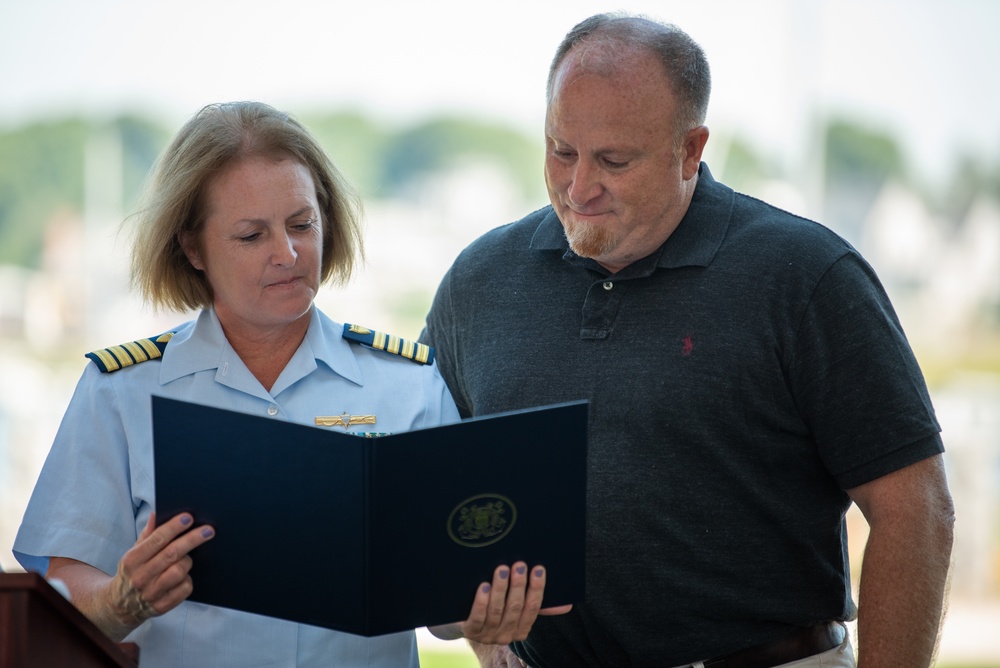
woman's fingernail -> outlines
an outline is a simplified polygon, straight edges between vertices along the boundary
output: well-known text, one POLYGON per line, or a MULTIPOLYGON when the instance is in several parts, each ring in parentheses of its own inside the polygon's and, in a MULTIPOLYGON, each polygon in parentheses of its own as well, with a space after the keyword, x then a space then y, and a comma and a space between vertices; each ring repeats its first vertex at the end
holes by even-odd
POLYGON ((499 575, 500 579, 505 580, 507 579, 509 575, 509 571, 506 569, 504 569, 499 572, 499 575))
POLYGON ((492 587, 488 584, 483 584, 482 588, 482 592, 485 593, 489 593, 491 588, 492 587))
POLYGON ((537 568, 534 573, 537 578, 539 578, 543 577, 544 573, 544 569, 540 568, 537 568))
POLYGON ((192 521, 192 520, 191 516, 187 515, 182 515, 180 518, 180 523, 185 526, 189 525, 192 521))
POLYGON ((515 569, 519 575, 524 574, 526 571, 526 567, 524 566, 519 566, 515 569))
POLYGON ((214 531, 213 529, 209 527, 205 527, 202 531, 201 533, 203 537, 208 538, 212 537, 214 535, 214 531))

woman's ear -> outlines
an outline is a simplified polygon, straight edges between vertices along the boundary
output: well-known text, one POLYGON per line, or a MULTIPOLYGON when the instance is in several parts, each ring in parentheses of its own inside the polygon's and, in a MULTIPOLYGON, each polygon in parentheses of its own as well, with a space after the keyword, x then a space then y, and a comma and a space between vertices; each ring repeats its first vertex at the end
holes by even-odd
POLYGON ((192 266, 199 271, 204 271, 204 266, 202 262, 198 244, 193 234, 189 232, 182 232, 178 234, 178 240, 182 249, 192 266))

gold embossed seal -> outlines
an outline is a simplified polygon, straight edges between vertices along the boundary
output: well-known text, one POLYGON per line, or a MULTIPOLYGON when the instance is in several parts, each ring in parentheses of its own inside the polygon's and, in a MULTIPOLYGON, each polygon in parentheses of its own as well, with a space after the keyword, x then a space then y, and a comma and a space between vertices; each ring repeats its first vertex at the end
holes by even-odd
POLYGON ((497 494, 481 494, 462 501, 450 514, 447 527, 450 538, 460 545, 471 548, 482 547, 496 543, 508 535, 516 523, 517 511, 513 502, 507 497, 497 494))

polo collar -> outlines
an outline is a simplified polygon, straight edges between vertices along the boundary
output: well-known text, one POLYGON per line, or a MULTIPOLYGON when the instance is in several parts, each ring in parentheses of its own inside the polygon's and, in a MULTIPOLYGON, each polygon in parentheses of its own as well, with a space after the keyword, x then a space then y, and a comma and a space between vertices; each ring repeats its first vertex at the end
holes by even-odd
MULTIPOLYGON (((725 238, 731 219, 735 198, 734 191, 714 179, 707 165, 704 161, 699 168, 698 182, 690 205, 681 222, 660 248, 653 252, 647 259, 657 258, 654 266, 658 268, 677 268, 687 266, 709 266, 725 238)), ((532 237, 528 248, 535 250, 563 250, 565 259, 575 262, 581 260, 569 249, 562 226, 553 208, 549 206, 532 237)), ((632 264, 645 264, 646 257, 632 264)))

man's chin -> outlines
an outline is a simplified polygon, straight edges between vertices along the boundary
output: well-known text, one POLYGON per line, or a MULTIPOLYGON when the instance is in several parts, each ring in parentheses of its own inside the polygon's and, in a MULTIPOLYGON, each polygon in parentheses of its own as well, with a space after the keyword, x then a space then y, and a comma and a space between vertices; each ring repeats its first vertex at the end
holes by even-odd
POLYGON ((614 251, 617 245, 614 238, 604 230, 596 229, 592 227, 582 230, 578 227, 572 234, 567 232, 566 237, 571 250, 579 256, 599 261, 601 257, 605 256, 614 251))

